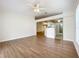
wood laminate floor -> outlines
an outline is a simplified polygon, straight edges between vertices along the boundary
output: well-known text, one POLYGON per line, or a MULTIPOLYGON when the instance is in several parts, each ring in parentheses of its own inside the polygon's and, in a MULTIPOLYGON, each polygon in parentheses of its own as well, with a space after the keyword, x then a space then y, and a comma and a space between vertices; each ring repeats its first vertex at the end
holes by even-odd
POLYGON ((8 41, 6 42, 0 43, 0 58, 71 58, 78 57, 77 53, 76 52, 75 48, 72 42, 64 41, 56 39, 52 39, 46 38, 42 36, 37 35, 39 36, 34 36, 26 38, 19 39, 15 40, 8 41))

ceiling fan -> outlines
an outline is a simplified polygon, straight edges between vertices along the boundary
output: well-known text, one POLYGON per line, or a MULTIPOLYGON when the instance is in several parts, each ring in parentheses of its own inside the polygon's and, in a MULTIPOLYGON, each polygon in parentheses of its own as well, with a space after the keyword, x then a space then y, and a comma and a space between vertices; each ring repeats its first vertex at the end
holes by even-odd
POLYGON ((41 9, 40 4, 34 4, 33 7, 33 11, 37 13, 38 13, 42 10, 44 10, 44 8, 42 8, 41 9))
MULTIPOLYGON (((44 8, 42 8, 40 4, 40 1, 38 0, 34 0, 33 2, 32 0, 31 4, 26 4, 31 7, 35 13, 39 13, 41 11, 46 9, 44 8)), ((29 1, 28 2, 30 3, 29 1)))

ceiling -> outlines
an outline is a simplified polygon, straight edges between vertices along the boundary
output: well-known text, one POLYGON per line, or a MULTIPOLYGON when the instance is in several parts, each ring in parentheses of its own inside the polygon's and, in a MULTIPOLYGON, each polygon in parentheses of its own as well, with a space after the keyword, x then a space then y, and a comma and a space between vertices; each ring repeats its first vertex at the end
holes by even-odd
POLYGON ((60 14, 66 11, 70 11, 74 10, 75 4, 76 4, 76 0, 41 0, 39 1, 40 3, 40 7, 45 9, 46 10, 42 10, 38 13, 35 13, 36 17, 36 19, 43 18, 49 16, 47 17, 55 15, 60 14))
POLYGON ((7 10, 19 12, 25 13, 27 9, 28 10, 33 11, 32 7, 35 3, 39 3, 40 4, 40 8, 45 8, 42 10, 38 13, 34 13, 34 14, 36 18, 37 19, 41 18, 55 15, 60 14, 66 11, 70 11, 74 10, 74 6, 76 5, 76 0, 1 0, 0 1, 2 1, 1 4, 2 4, 2 8, 5 10, 7 10))

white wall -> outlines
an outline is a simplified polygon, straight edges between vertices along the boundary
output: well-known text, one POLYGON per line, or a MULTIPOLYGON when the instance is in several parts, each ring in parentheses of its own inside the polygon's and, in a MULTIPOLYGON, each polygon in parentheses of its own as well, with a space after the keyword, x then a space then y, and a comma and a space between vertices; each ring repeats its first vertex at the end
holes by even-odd
POLYGON ((1 15, 0 13, 0 39, 2 39, 2 31, 1 26, 2 28, 1 20, 2 22, 1 15))
POLYGON ((3 22, 2 18, 2 14, 1 5, 0 8, 0 41, 2 38, 2 29, 3 31, 2 26, 2 20, 3 22))
MULTIPOLYGON (((78 20, 76 20, 76 10, 78 3, 79 0, 75 3, 74 1, 75 6, 73 6, 74 8, 74 10, 71 10, 71 11, 64 14, 64 24, 63 22, 64 26, 64 31, 63 29, 64 33, 64 40, 72 41, 73 42, 75 47, 79 57, 79 46, 77 42, 79 42, 75 40, 78 39, 79 39, 79 34, 78 36, 79 32, 79 28, 78 30, 79 25, 77 27, 77 23, 78 25, 79 23, 78 21, 79 21, 79 16, 77 16, 78 18, 77 17, 78 20)), ((78 11, 77 13, 79 13, 78 11)))
POLYGON ((79 4, 76 11, 76 41, 79 45, 79 4))
MULTIPOLYGON (((68 12, 65 12, 63 16, 64 16, 64 21, 63 19, 64 23, 63 21, 64 26, 64 30, 62 31, 64 31, 63 35, 64 33, 63 37, 64 35, 64 40, 72 41, 73 42, 75 47, 79 57, 79 46, 77 42, 79 42, 79 41, 75 40, 78 39, 79 39, 79 29, 78 29, 79 25, 77 24, 79 24, 78 20, 79 22, 79 16, 77 16, 78 21, 77 19, 76 21, 76 10, 77 6, 79 3, 78 4, 79 0, 75 3, 74 1, 74 7, 73 5, 74 8, 75 9, 68 12), (77 26, 77 25, 78 25, 78 26, 77 26)), ((79 12, 77 12, 78 13, 79 15, 79 12)))
MULTIPOLYGON (((19 38, 26 37, 34 35, 36 35, 36 24, 34 18, 30 15, 25 15, 27 16, 17 14, 15 13, 5 13, 3 21, 3 33, 4 37, 3 35, 4 39, 4 40, 8 40, 15 39, 19 38)), ((3 40, 2 39, 2 41, 3 41, 3 40)))
POLYGON ((2 20, 0 16, 0 41, 2 38, 2 22, 1 24, 2 20))
POLYGON ((75 15, 76 19, 76 39, 74 40, 74 44, 77 51, 79 57, 79 4, 76 9, 76 17, 75 15))
MULTIPOLYGON (((76 28, 76 13, 75 13, 76 11, 73 11, 74 13, 71 13, 71 15, 69 14, 66 17, 66 13, 64 17, 63 23, 64 25, 63 26, 65 27, 63 28, 63 35, 64 36, 63 39, 68 41, 72 41, 73 42, 79 57, 79 46, 78 43, 76 41, 77 38, 79 37, 79 35, 78 34, 79 34, 79 32, 77 32, 78 33, 76 37, 76 29, 79 31, 79 29, 76 28), (70 16, 69 16, 70 15, 70 16)), ((79 17, 79 16, 78 16, 79 17)), ((79 20, 79 19, 78 19, 79 20)), ((79 23, 78 24, 79 24, 79 23)), ((79 25, 78 26, 79 26, 79 25)))
POLYGON ((75 37, 75 22, 74 13, 71 11, 67 12, 64 12, 63 17, 63 37, 64 35, 63 39, 66 40, 70 41, 74 41, 75 37))
MULTIPOLYGON (((0 28, 1 28, 1 14, 0 14, 0 28)), ((1 39, 1 29, 0 29, 0 39, 1 39)), ((1 13, 1 12, 0 12, 1 13)))
POLYGON ((3 36, 1 37, 4 39, 0 39, 0 43, 2 41, 6 41, 16 39, 30 36, 35 35, 36 35, 36 23, 34 17, 34 15, 31 9, 27 8, 23 8, 23 5, 21 5, 22 1, 19 2, 18 0, 14 0, 10 1, 12 0, 6 0, 8 1, 4 0, 5 4, 6 5, 2 4, 3 8, 3 13, 2 18, 3 16, 2 23, 3 24, 1 24, 3 28, 2 31, 3 36), (18 2, 20 3, 17 3, 18 2))

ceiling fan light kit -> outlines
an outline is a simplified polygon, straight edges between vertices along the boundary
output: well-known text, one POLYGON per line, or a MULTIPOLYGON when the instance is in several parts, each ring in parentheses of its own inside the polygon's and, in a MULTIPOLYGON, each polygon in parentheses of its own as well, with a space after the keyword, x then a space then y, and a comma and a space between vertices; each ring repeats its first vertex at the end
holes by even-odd
POLYGON ((34 9, 34 12, 40 12, 40 10, 38 9, 34 9))
POLYGON ((39 4, 35 4, 33 7, 34 11, 35 12, 39 13, 40 12, 40 8, 39 4))

